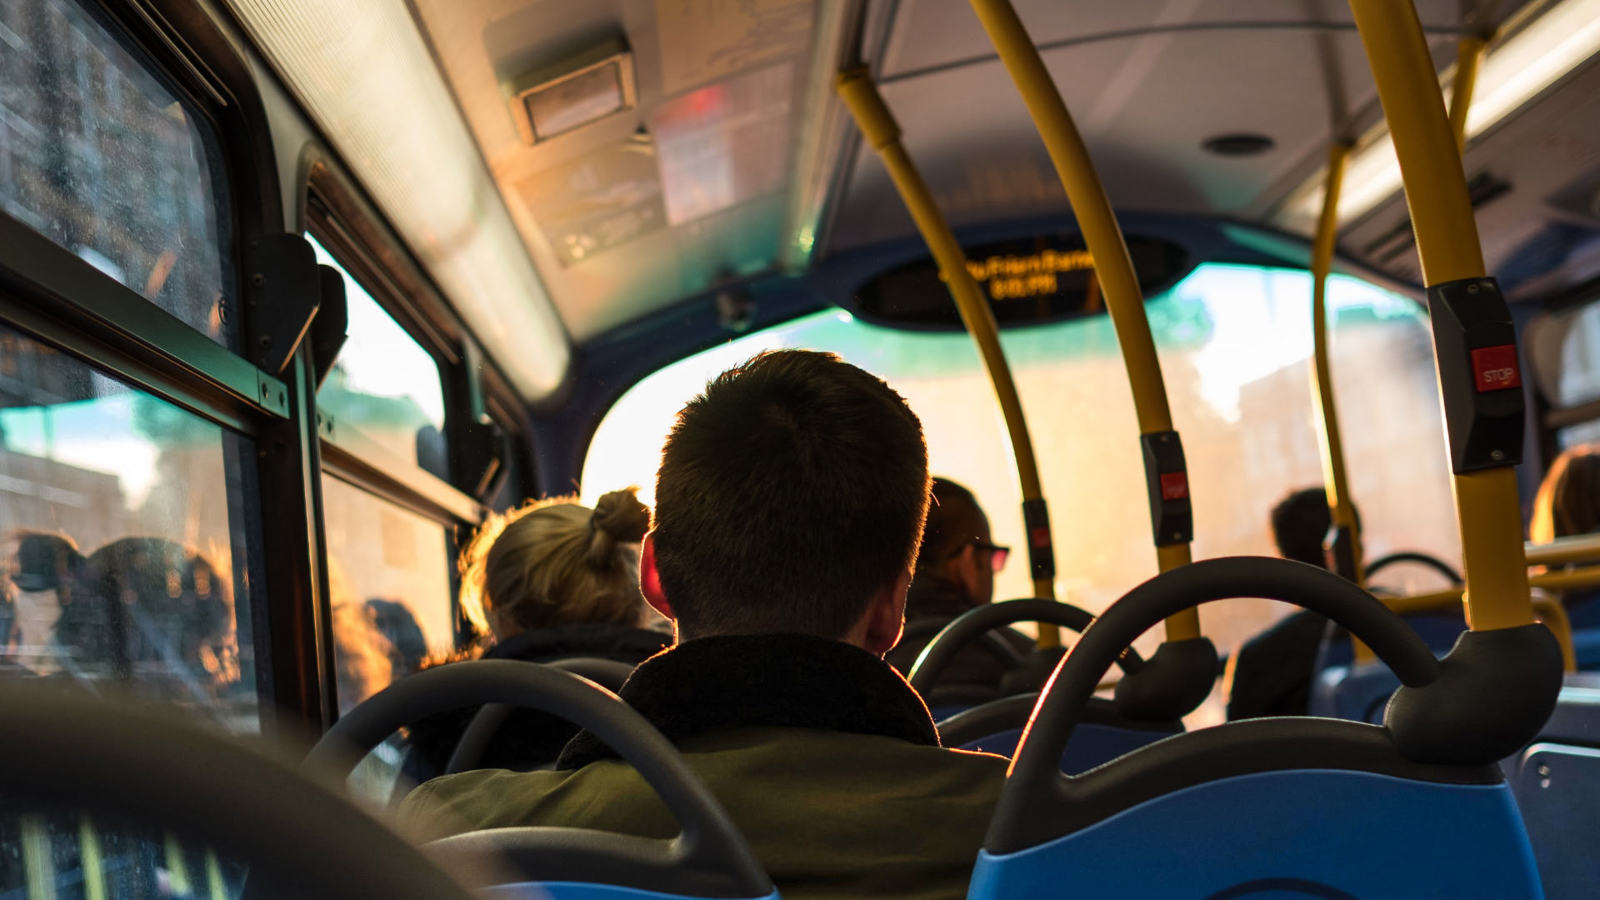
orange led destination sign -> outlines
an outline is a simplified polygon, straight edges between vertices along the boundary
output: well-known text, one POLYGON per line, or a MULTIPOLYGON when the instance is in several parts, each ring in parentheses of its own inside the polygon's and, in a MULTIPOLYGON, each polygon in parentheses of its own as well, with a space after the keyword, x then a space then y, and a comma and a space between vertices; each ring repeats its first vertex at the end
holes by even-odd
MULTIPOLYGON (((967 269, 982 288, 1001 327, 1036 325, 1104 313, 1102 294, 1094 277, 1093 259, 1075 233, 1055 233, 966 245, 967 269)), ((921 255, 868 276, 854 290, 846 307, 867 321, 882 325, 918 330, 961 331, 964 325, 932 259, 921 255)), ((1166 239, 1127 235, 1127 243, 1143 293, 1148 297, 1171 286, 1192 268, 1186 249, 1166 239)))
POLYGON ((1056 295, 1060 290, 1058 273, 1093 270, 1093 258, 1087 250, 1045 250, 1025 255, 992 255, 982 259, 972 259, 967 262, 967 267, 974 280, 983 286, 992 301, 998 301, 1056 295))

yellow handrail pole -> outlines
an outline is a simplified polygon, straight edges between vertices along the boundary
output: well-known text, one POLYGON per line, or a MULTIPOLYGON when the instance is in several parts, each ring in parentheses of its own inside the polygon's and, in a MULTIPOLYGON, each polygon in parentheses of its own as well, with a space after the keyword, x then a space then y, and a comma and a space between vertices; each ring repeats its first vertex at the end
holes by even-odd
POLYGON ((1556 565, 1577 562, 1590 562, 1600 560, 1600 534, 1587 534, 1558 538, 1546 544, 1525 543, 1525 556, 1529 565, 1556 565))
POLYGON ((1311 363, 1312 399, 1316 416, 1326 495, 1335 532, 1339 537, 1333 548, 1337 573, 1359 584, 1364 584, 1363 561, 1358 523, 1348 484, 1341 429, 1333 391, 1327 322, 1326 287, 1336 246, 1338 225, 1337 207, 1350 147, 1341 143, 1330 148, 1324 202, 1312 250, 1312 321, 1313 351, 1311 363))
MULTIPOLYGON (((1575 588, 1600 586, 1600 564, 1534 574, 1529 577, 1528 582, 1531 588, 1559 591, 1575 588)), ((1403 614, 1414 612, 1435 612, 1459 602, 1464 592, 1463 585, 1454 585, 1443 590, 1405 596, 1380 598, 1392 609, 1403 614)))
POLYGON ((1487 43, 1484 37, 1470 35, 1460 38, 1455 72, 1452 84, 1452 94, 1448 112, 1451 129, 1456 141, 1458 152, 1464 152, 1466 122, 1477 77, 1487 43))
MULTIPOLYGON (((1122 234, 1086 148, 1034 44, 1008 0, 971 0, 972 6, 1025 101, 1061 179, 1093 260, 1126 366, 1141 434, 1148 437, 1174 431, 1162 375, 1145 311, 1142 293, 1122 234)), ((1188 539, 1167 543, 1157 534, 1157 560, 1161 572, 1188 563, 1192 557, 1188 539)), ((1166 620, 1167 641, 1187 640, 1200 637, 1199 613, 1193 608, 1166 620)), ((1187 480, 1185 475, 1182 499, 1187 500, 1187 480)))
MULTIPOLYGON (((1399 160, 1425 282, 1429 287, 1484 278, 1485 268, 1459 156, 1444 110, 1428 49, 1413 4, 1391 0, 1349 0, 1371 66, 1399 160)), ((1512 628, 1533 622, 1521 530, 1521 516, 1514 467, 1505 465, 1462 472, 1459 465, 1453 479, 1468 589, 1465 599, 1468 625, 1475 630, 1512 628)))
MULTIPOLYGON (((881 158, 936 262, 941 277, 952 294, 966 328, 976 344, 993 386, 1011 441, 1025 506, 1044 500, 1032 443, 1017 390, 1002 347, 993 311, 967 267, 963 251, 929 190, 900 142, 900 129, 864 67, 841 72, 836 86, 863 135, 881 158)), ((1053 576, 1040 577, 1036 570, 1033 587, 1037 596, 1054 599, 1053 576)), ((1040 647, 1061 646, 1058 629, 1040 625, 1040 647)), ((1030 549, 1038 545, 1033 530, 1041 526, 1036 522, 1028 522, 1030 549)))

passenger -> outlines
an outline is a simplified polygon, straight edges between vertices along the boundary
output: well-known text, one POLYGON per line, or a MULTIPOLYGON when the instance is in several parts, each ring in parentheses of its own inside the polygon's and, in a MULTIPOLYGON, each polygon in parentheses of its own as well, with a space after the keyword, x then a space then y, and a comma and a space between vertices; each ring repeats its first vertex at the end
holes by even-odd
MULTIPOLYGON (((639 666, 621 694, 669 738, 725 806, 786 899, 883 896, 963 898, 1008 763, 1001 757, 942 749, 927 708, 882 657, 898 641, 929 492, 921 425, 902 399, 881 381, 830 354, 787 350, 762 354, 716 378, 682 410, 664 449, 658 477, 655 527, 643 546, 642 583, 650 603, 674 621, 677 644, 639 666)), ((555 772, 479 771, 437 779, 416 790, 401 809, 407 823, 434 835, 495 826, 561 825, 667 838, 680 830, 652 789, 591 734, 581 733, 564 749, 555 772)))
MULTIPOLYGON (((631 489, 604 494, 592 510, 567 497, 528 504, 504 516, 492 516, 461 555, 462 605, 470 619, 487 627, 494 641, 484 658, 548 662, 572 658, 599 658, 634 665, 663 649, 670 639, 665 620, 646 603, 639 589, 639 544, 649 524, 649 513, 631 489)), ((551 763, 578 729, 561 719, 525 711, 510 718, 479 763, 486 767, 524 769, 551 763)), ((413 759, 408 762, 408 774, 417 779, 440 774, 476 710, 465 710, 428 719, 411 729, 413 759)))
MULTIPOLYGON (((1311 687, 1318 651, 1328 627, 1327 618, 1308 610, 1298 610, 1244 643, 1229 662, 1232 676, 1227 707, 1227 720, 1272 716, 1305 715, 1308 711, 1311 687)), ((1332 522, 1325 489, 1318 487, 1294 491, 1271 510, 1271 528, 1280 557, 1326 568, 1323 546, 1332 522)))
MULTIPOLYGON (((1529 528, 1529 539, 1536 543, 1547 543, 1558 538, 1600 533, 1600 444, 1583 444, 1567 448, 1552 462, 1535 497, 1529 528)), ((1600 627, 1600 588, 1584 588, 1563 592, 1562 601, 1567 608, 1571 626, 1575 633, 1580 668, 1587 669, 1600 665, 1600 647, 1589 649, 1593 641, 1578 638, 1577 632, 1592 632, 1600 627)))
MULTIPOLYGON (((914 575, 907 597, 906 635, 885 659, 906 675, 924 648, 944 625, 968 610, 993 602, 994 577, 1004 564, 1009 549, 993 543, 989 522, 973 494, 966 488, 942 477, 932 481, 929 510, 914 575)), ((940 676, 939 694, 958 706, 1000 697, 1002 682, 1017 667, 984 645, 974 644, 961 651, 940 676)), ((1011 629, 1002 629, 996 633, 1023 657, 1033 651, 1034 641, 1011 629)), ((942 703, 930 693, 928 704, 938 709, 942 703)))

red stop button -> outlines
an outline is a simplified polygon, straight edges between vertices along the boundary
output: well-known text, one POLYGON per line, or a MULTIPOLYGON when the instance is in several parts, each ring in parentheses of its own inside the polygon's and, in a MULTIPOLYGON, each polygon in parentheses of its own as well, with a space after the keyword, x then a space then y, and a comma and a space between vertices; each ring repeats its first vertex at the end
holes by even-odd
POLYGON ((1477 392, 1489 392, 1522 387, 1515 345, 1510 344, 1475 349, 1471 351, 1471 360, 1477 392))
POLYGON ((1164 500, 1178 500, 1187 499, 1189 495, 1186 473, 1182 472, 1162 473, 1159 478, 1162 498, 1164 500))

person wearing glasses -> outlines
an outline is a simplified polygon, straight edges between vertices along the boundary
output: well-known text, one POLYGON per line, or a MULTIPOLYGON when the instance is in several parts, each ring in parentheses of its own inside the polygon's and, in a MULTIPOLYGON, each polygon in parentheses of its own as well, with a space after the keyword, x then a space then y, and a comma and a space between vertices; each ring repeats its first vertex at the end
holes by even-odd
MULTIPOLYGON (((933 479, 929 511, 907 604, 905 636, 886 659, 901 672, 907 674, 924 647, 941 628, 966 611, 993 602, 995 576, 1006 563, 1011 549, 993 542, 988 518, 969 489, 944 477, 933 479)), ((1015 666, 983 643, 973 642, 945 670, 927 700, 936 714, 1002 696, 1002 685, 1015 666)), ((1025 656, 1033 649, 1033 640, 1018 632, 1005 628, 996 632, 1025 656)))

